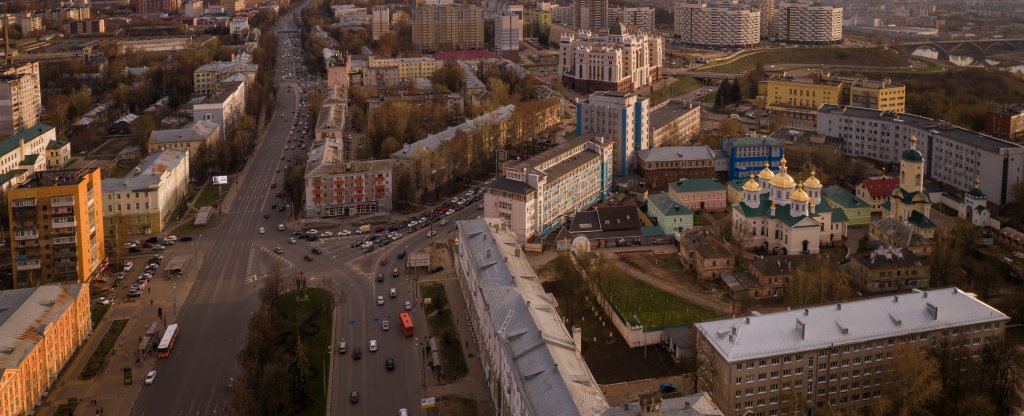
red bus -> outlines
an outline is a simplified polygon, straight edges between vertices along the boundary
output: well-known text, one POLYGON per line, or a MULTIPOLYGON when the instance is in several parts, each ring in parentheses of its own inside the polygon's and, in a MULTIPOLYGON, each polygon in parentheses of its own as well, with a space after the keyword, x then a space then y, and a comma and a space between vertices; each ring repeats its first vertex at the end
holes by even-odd
POLYGON ((400 318, 402 325, 405 337, 411 337, 414 333, 413 329, 413 325, 411 317, 408 313, 400 313, 400 318))
POLYGON ((172 348, 178 333, 177 329, 179 325, 175 324, 170 324, 166 329, 157 349, 159 358, 164 358, 169 357, 172 348))

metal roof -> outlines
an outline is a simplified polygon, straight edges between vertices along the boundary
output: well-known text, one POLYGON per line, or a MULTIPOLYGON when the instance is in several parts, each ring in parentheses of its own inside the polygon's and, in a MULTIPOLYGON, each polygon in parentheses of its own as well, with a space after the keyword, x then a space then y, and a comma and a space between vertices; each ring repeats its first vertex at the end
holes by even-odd
POLYGON ((206 141, 221 125, 209 120, 199 120, 178 129, 153 130, 150 135, 150 140, 160 143, 189 142, 194 141, 206 141))
POLYGON ((83 288, 82 284, 63 284, 42 285, 38 287, 0 291, 0 369, 17 369, 21 362, 34 348, 41 339, 46 327, 59 319, 74 302, 83 288))
POLYGON ((450 127, 445 130, 438 133, 432 134, 423 139, 413 143, 407 144, 401 149, 391 154, 391 158, 416 159, 425 154, 433 153, 441 144, 450 140, 455 137, 456 133, 461 130, 470 133, 474 133, 478 130, 489 125, 501 123, 510 117, 516 106, 510 104, 458 125, 450 127))
POLYGON ((977 299, 975 295, 955 288, 942 288, 924 291, 916 290, 910 293, 766 314, 698 323, 695 327, 727 362, 731 362, 807 351, 954 327, 1010 320, 1007 315, 977 299))
POLYGON ((698 145, 696 146, 676 146, 658 147, 640 150, 637 153, 638 159, 642 162, 676 161, 681 160, 714 160, 715 156, 714 152, 707 145, 698 145))
POLYGON ((114 192, 126 192, 158 189, 166 173, 174 170, 183 162, 187 163, 188 152, 171 149, 166 149, 162 151, 151 153, 136 166, 137 173, 134 169, 123 178, 110 178, 102 180, 102 188, 103 193, 114 192))

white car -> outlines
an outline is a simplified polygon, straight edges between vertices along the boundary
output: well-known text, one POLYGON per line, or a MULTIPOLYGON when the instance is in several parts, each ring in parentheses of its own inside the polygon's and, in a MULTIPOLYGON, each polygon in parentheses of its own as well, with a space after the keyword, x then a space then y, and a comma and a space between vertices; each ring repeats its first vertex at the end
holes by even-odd
POLYGON ((297 242, 297 240, 293 237, 287 239, 290 244, 296 244, 297 242))
POLYGON ((426 233, 427 238, 428 237, 431 237, 437 234, 437 231, 431 230, 426 233))
POLYGON ((146 375, 144 382, 145 385, 152 385, 155 380, 156 374, 156 370, 149 371, 146 375))
POLYGON ((372 352, 376 352, 377 350, 377 341, 375 340, 370 340, 369 343, 369 351, 372 352))
POLYGON ((284 231, 285 229, 285 228, 284 224, 279 224, 278 226, 278 230, 280 231, 284 231))
POLYGON ((258 231, 260 235, 261 234, 265 234, 265 228, 261 227, 260 227, 258 231))
POLYGON ((415 228, 418 223, 417 221, 411 221, 406 225, 410 228, 415 228))
POLYGON ((306 232, 309 235, 316 235, 318 234, 318 230, 316 229, 311 229, 306 232))
POLYGON ((383 320, 382 323, 382 330, 384 331, 388 331, 389 329, 389 321, 387 320, 383 320))
POLYGON ((351 232, 348 230, 343 230, 339 232, 340 237, 341 236, 347 236, 351 235, 351 232))
POLYGON ((97 304, 104 305, 108 305, 112 302, 110 300, 104 297, 101 297, 97 299, 97 304))
POLYGON ((377 304, 380 305, 384 305, 384 296, 380 295, 378 296, 377 297, 377 304))
POLYGON ((362 244, 363 249, 364 248, 368 248, 373 246, 375 244, 371 241, 367 241, 362 244))
POLYGON ((125 272, 130 272, 132 269, 134 265, 134 263, 130 261, 129 261, 125 263, 123 270, 125 272))
POLYGON ((333 236, 333 232, 329 231, 325 231, 319 235, 322 238, 326 238, 331 237, 333 236))
POLYGON ((404 304, 404 308, 407 312, 408 311, 412 309, 412 305, 410 301, 405 301, 404 304))

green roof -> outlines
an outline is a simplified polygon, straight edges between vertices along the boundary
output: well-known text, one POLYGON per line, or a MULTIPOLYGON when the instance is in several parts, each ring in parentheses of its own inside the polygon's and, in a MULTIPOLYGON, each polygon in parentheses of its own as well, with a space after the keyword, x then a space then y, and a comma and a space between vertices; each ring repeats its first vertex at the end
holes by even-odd
POLYGON ((922 229, 935 228, 936 224, 933 222, 926 216, 919 211, 914 210, 911 214, 909 218, 909 222, 914 225, 918 228, 922 229))
POLYGON ((923 156, 921 152, 916 149, 911 148, 907 150, 902 153, 902 159, 913 162, 923 162, 923 156))
POLYGON ((727 182, 728 186, 740 191, 742 191, 743 185, 750 179, 748 178, 742 178, 733 180, 727 182))
POLYGON ((683 179, 681 180, 669 183, 669 185, 674 191, 682 193, 714 191, 725 191, 725 185, 714 179, 683 179))
POLYGON ((916 196, 920 195, 924 197, 924 203, 930 203, 930 196, 926 193, 914 191, 912 192, 908 192, 901 187, 896 189, 899 193, 899 199, 904 203, 902 204, 911 205, 915 204, 914 199, 916 196))
MULTIPOLYGON (((769 215, 771 202, 766 196, 762 195, 760 203, 757 207, 750 207, 741 202, 737 204, 743 215, 748 218, 763 217, 768 217, 781 220, 790 227, 794 226, 805 218, 814 218, 809 216, 802 216, 796 217, 790 214, 791 205, 776 205, 775 216, 769 215)), ((815 215, 821 214, 830 213, 832 222, 848 222, 849 220, 844 211, 840 208, 832 208, 825 204, 815 205, 815 215)))
POLYGON ((846 209, 869 208, 870 204, 845 190, 841 186, 833 185, 823 188, 822 193, 825 197, 846 209))
POLYGON ((781 142, 773 138, 766 136, 761 136, 757 137, 747 137, 729 138, 722 140, 727 143, 729 148, 734 147, 759 146, 782 146, 781 142))
POLYGON ((976 198, 985 198, 986 196, 982 190, 977 186, 975 186, 971 188, 971 190, 967 194, 976 198))
POLYGON ((14 169, 4 174, 0 174, 0 184, 4 184, 9 182, 18 176, 27 172, 27 170, 21 169, 14 169))
POLYGON ((661 236, 665 235, 661 227, 655 226, 649 227, 642 227, 641 231, 642 231, 643 236, 647 237, 648 236, 661 236))
POLYGON ((652 204, 657 207, 659 211, 668 216, 691 215, 695 213, 687 207, 673 196, 666 193, 660 193, 649 196, 648 205, 652 204))
POLYGON ((25 157, 19 164, 24 166, 27 165, 34 165, 40 156, 37 154, 29 154, 31 155, 26 155, 25 157))
POLYGON ((68 144, 68 142, 58 140, 54 140, 47 144, 47 149, 49 150, 53 150, 61 148, 68 144))
POLYGON ((20 131, 8 137, 0 142, 0 155, 5 155, 21 146, 21 141, 27 142, 38 137, 48 131, 54 128, 41 122, 29 128, 21 131, 20 131))
POLYGON ((849 219, 844 210, 840 208, 832 209, 832 214, 831 219, 833 223, 849 222, 849 219))

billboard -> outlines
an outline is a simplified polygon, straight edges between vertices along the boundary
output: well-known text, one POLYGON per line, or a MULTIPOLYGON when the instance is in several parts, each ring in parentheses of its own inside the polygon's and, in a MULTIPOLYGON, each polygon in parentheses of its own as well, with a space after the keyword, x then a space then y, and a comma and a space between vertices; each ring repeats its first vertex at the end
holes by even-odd
POLYGON ((227 185, 228 183, 228 176, 213 176, 213 184, 216 185, 227 185))

